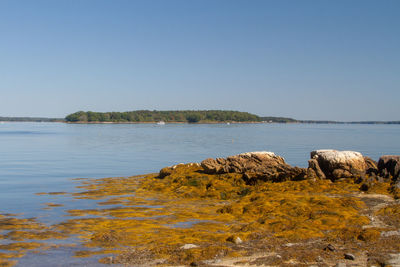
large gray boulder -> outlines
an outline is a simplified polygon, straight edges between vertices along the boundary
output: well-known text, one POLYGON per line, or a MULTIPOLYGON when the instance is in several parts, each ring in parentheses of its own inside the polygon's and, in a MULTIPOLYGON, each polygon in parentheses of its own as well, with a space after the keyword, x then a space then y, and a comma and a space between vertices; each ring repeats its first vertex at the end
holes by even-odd
POLYGON ((271 152, 263 151, 259 152, 249 152, 236 155, 225 158, 220 158, 214 159, 210 158, 201 162, 201 165, 206 173, 211 174, 234 173, 239 173, 243 174, 243 178, 249 183, 256 183, 258 180, 267 181, 299 180, 304 179, 307 173, 305 169, 291 166, 285 162, 283 158, 271 152))
POLYGON ((341 178, 348 178, 358 176, 366 172, 367 166, 366 162, 362 154, 358 152, 352 151, 323 150, 322 150, 311 151, 311 160, 309 160, 309 169, 313 170, 318 178, 322 179, 327 178, 333 180, 341 178))

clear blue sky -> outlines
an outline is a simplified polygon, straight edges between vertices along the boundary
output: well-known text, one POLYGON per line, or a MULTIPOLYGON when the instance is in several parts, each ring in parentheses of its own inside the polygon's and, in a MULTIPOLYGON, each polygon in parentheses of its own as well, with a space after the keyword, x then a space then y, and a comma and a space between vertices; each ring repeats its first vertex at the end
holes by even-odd
POLYGON ((34 116, 61 117, 79 110, 106 111, 124 111, 142 109, 172 110, 183 109, 224 109, 246 111, 265 116, 285 116, 300 119, 363 120, 400 120, 400 0, 350 0, 275 1, 261 0, 158 0, 128 1, 72 0, 27 1, 1 0, 0 5, 0 116, 34 116))

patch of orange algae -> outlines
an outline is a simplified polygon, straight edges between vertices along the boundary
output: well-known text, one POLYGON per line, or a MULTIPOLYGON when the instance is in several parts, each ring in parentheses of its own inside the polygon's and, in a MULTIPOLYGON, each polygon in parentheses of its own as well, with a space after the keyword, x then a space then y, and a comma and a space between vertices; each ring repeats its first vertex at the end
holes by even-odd
POLYGON ((37 231, 33 230, 23 231, 19 230, 15 230, 7 233, 8 234, 3 235, 3 238, 5 238, 16 241, 23 241, 28 239, 31 240, 38 240, 57 239, 62 239, 67 237, 62 233, 50 230, 43 230, 37 231))
MULTIPOLYGON (((309 240, 326 240, 330 242, 379 242, 381 229, 375 228, 364 229, 371 221, 361 212, 367 208, 360 196, 359 186, 351 178, 333 182, 326 180, 287 181, 278 183, 268 182, 260 182, 254 185, 247 185, 240 174, 235 173, 214 175, 205 174, 200 166, 187 164, 175 167, 168 176, 161 179, 155 174, 122 178, 87 179, 79 181, 81 192, 69 194, 77 200, 93 199, 99 202, 89 209, 80 209, 66 210, 71 217, 65 221, 49 227, 38 225, 32 228, 10 227, 11 232, 2 237, 20 241, 28 239, 40 239, 42 234, 62 238, 70 236, 78 236, 87 249, 76 252, 75 257, 88 257, 92 255, 113 253, 115 257, 105 258, 100 262, 113 263, 139 263, 162 258, 162 264, 185 264, 229 256, 237 256, 249 254, 259 243, 279 246, 286 242, 305 242, 309 240), (186 244, 196 244, 195 248, 187 249, 180 248, 186 244), (245 242, 245 246, 237 245, 234 236, 245 242)), ((369 188, 371 192, 388 194, 389 186, 385 184, 369 188)), ((306 256, 297 255, 299 260, 313 257, 317 253, 313 252, 306 256)), ((395 214, 396 210, 385 210, 382 214, 395 214)), ((2 220, 11 219, 0 217, 0 229, 2 220)))
POLYGON ((0 245, 0 249, 3 250, 17 251, 24 250, 34 249, 40 247, 41 245, 40 243, 34 242, 19 242, 17 243, 12 243, 4 245, 0 245))
POLYGON ((35 218, 25 219, 17 218, 4 215, 0 217, 0 231, 5 232, 0 237, 3 244, 0 244, 0 250, 5 251, 0 254, 0 266, 11 266, 17 263, 17 261, 13 261, 8 259, 18 258, 24 256, 28 251, 32 251, 36 249, 46 249, 47 244, 35 242, 35 240, 42 240, 66 238, 66 236, 59 232, 53 231, 47 226, 41 223, 38 223, 35 218), (20 242, 8 242, 13 241, 22 241, 20 242))
POLYGON ((139 182, 139 178, 144 176, 137 176, 133 177, 126 177, 110 178, 96 179, 82 182, 82 186, 77 186, 77 188, 88 190, 73 194, 74 197, 78 199, 101 199, 113 195, 128 195, 132 194, 137 187, 139 182))
POLYGON ((400 228, 400 204, 394 204, 383 208, 378 211, 377 210, 377 215, 379 215, 384 222, 391 227, 396 228, 400 228))
POLYGON ((38 230, 46 228, 43 224, 37 223, 35 219, 31 218, 32 219, 23 219, 11 217, 0 217, 0 231, 4 230, 25 229, 34 229, 38 230))
POLYGON ((17 262, 18 261, 13 261, 1 259, 1 256, 0 258, 0 266, 3 267, 9 267, 14 266, 17 262))
MULTIPOLYGON (((81 187, 85 192, 73 194, 77 198, 106 199, 100 204, 102 208, 83 210, 69 210, 71 216, 99 216, 93 218, 71 219, 58 225, 57 229, 67 235, 76 234, 80 236, 88 248, 101 247, 118 254, 131 247, 138 251, 150 251, 152 257, 165 259, 169 263, 185 264, 195 261, 212 258, 218 255, 228 255, 234 253, 242 253, 240 249, 233 249, 228 237, 235 235, 248 242, 254 239, 264 239, 279 238, 287 240, 306 240, 316 238, 341 238, 348 228, 357 229, 353 234, 359 236, 363 226, 370 222, 366 216, 361 215, 359 211, 364 208, 364 202, 352 196, 359 192, 359 185, 350 180, 340 181, 333 183, 327 180, 288 181, 279 183, 263 182, 252 186, 246 185, 240 174, 232 174, 210 175, 203 173, 201 167, 193 165, 180 165, 167 177, 160 179, 155 174, 140 177, 99 179, 85 182, 81 187), (187 250, 178 249, 185 244, 196 244, 198 248, 187 250), (109 208, 105 206, 116 204, 121 206, 109 208)), ((92 252, 80 252, 79 256, 90 256, 92 252)))

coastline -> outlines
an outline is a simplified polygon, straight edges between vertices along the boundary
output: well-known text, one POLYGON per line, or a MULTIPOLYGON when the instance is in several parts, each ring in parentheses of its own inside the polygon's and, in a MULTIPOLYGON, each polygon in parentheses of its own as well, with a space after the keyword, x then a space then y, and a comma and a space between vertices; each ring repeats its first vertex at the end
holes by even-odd
MULTIPOLYGON (((234 121, 202 121, 194 123, 187 122, 181 121, 170 121, 172 122, 165 121, 165 124, 189 124, 193 125, 200 124, 258 124, 305 124, 328 125, 400 125, 400 121, 379 121, 369 122, 365 121, 355 122, 341 122, 319 121, 306 121, 284 122, 255 121, 242 122, 234 121)), ((112 121, 102 122, 98 121, 94 122, 87 122, 89 121, 81 122, 71 122, 63 120, 4 120, 0 120, 0 123, 22 122, 47 123, 55 123, 78 124, 156 124, 160 121, 138 122, 110 122, 112 121)))
MULTIPOLYGON (((76 179, 78 191, 69 192, 40 192, 38 196, 53 196, 54 202, 44 204, 46 209, 65 210, 68 217, 54 224, 44 225, 36 218, 22 219, 12 214, 0 214, 0 229, 9 231, 0 238, 20 241, 1 245, 0 264, 11 266, 27 253, 37 253, 38 257, 47 251, 75 245, 63 240, 78 236, 81 244, 75 251, 74 257, 83 258, 100 257, 99 263, 141 266, 153 266, 161 264, 165 266, 298 266, 348 264, 355 266, 373 265, 382 262, 388 265, 395 260, 391 255, 400 255, 400 195, 391 189, 396 179, 386 175, 386 167, 390 173, 392 164, 382 166, 380 158, 379 164, 357 152, 320 150, 311 152, 311 160, 324 159, 324 154, 329 153, 325 158, 334 162, 344 158, 348 160, 335 167, 341 171, 333 171, 319 167, 317 162, 310 163, 309 168, 291 167, 279 156, 271 152, 248 152, 221 159, 206 159, 199 163, 179 164, 161 169, 159 173, 134 176, 94 179, 76 179), (69 209, 57 201, 62 197, 73 201, 91 200, 92 205, 69 209), (57 238, 59 246, 52 246, 51 242, 57 238), (357 168, 364 170, 364 174, 358 173, 357 168)), ((391 156, 387 160, 397 158, 391 156)))
MULTIPOLYGON (((226 123, 233 124, 264 124, 269 122, 258 122, 254 121, 250 122, 234 122, 228 121, 230 122, 226 122, 218 121, 220 122, 206 121, 202 122, 202 121, 194 123, 184 122, 171 122, 165 121, 165 124, 188 124, 192 125, 201 124, 228 124, 226 123)), ((72 124, 156 124, 159 122, 157 121, 153 121, 151 122, 65 122, 63 123, 72 124)))

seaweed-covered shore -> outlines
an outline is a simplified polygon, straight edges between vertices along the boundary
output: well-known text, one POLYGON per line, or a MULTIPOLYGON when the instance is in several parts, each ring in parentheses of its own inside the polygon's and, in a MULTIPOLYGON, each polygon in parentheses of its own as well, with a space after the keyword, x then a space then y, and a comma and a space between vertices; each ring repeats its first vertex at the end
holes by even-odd
MULTIPOLYGON (((0 215, 0 266, 12 266, 28 253, 44 253, 62 245, 53 244, 54 240, 80 239, 74 257, 100 257, 99 263, 138 266, 160 265, 165 266, 344 266, 395 266, 399 264, 400 246, 400 209, 399 192, 397 187, 399 171, 395 155, 376 162, 355 152, 325 151, 312 153, 308 168, 291 167, 284 159, 269 152, 246 153, 224 159, 208 159, 200 163, 181 164, 162 169, 160 173, 121 178, 81 179, 78 193, 56 192, 43 193, 70 197, 75 201, 95 200, 96 204, 89 208, 64 210, 68 215, 63 221, 50 225, 42 224, 38 218, 22 219, 12 214, 0 215)), ((47 208, 65 209, 57 203, 47 203, 47 208)))

